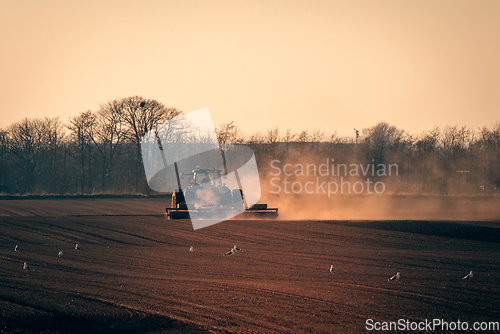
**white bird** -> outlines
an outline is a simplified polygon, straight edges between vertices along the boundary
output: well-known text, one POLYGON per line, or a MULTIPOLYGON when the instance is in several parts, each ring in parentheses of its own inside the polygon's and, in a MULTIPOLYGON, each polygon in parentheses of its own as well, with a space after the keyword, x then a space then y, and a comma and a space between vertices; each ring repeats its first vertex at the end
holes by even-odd
POLYGON ((190 252, 194 252, 194 248, 192 245, 189 250, 190 252))
POLYGON ((331 265, 330 270, 331 273, 335 273, 335 271, 333 265, 331 265))
POLYGON ((400 276, 400 272, 397 273, 397 274, 388 279, 388 281, 392 281, 397 280, 399 279, 401 275, 400 276))
POLYGON ((63 251, 60 251, 58 254, 59 257, 62 257, 63 255, 63 251))
POLYGON ((15 246, 15 251, 18 252, 20 251, 20 249, 18 245, 15 246))
POLYGON ((464 277, 461 279, 472 279, 473 277, 473 272, 472 270, 468 273, 470 274, 468 274, 464 277))
POLYGON ((238 248, 235 244, 233 248, 235 251, 242 251, 242 249, 238 248))
POLYGON ((81 249, 78 244, 76 244, 75 249, 80 251, 81 249))
POLYGON ((27 264, 25 261, 24 264, 23 269, 28 270, 32 270, 27 264))
POLYGON ((234 248, 232 249, 228 252, 223 255, 225 256, 229 256, 234 254, 235 253, 235 249, 234 248))

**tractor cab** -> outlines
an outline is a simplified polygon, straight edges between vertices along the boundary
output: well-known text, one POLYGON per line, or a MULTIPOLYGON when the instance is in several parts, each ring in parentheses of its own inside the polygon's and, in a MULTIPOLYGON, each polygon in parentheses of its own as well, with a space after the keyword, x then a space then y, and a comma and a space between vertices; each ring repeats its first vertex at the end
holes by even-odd
POLYGON ((196 170, 192 170, 192 173, 181 174, 181 178, 188 177, 188 185, 186 189, 184 189, 183 194, 176 194, 176 204, 180 203, 180 201, 191 203, 196 207, 213 207, 217 208, 221 207, 230 207, 232 204, 232 194, 230 189, 223 183, 222 179, 226 177, 221 170, 213 168, 211 169, 202 169, 197 166, 196 170))
POLYGON ((190 175, 189 184, 190 187, 195 186, 205 186, 218 187, 223 186, 222 178, 226 176, 222 174, 222 171, 214 168, 212 169, 202 169, 198 168, 192 172, 186 175, 190 175))

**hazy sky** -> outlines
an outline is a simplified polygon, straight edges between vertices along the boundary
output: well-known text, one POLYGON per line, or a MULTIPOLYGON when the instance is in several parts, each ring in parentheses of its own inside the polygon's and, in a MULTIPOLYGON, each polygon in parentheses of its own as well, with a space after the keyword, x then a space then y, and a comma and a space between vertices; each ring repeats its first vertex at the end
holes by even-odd
POLYGON ((414 133, 444 125, 491 126, 500 119, 500 1, 419 0, 365 1, 218 0, 182 1, 44 1, 0 0, 0 128, 26 117, 59 116, 63 122, 83 111, 97 109, 99 105, 111 99, 137 95, 158 100, 167 106, 176 107, 186 112, 208 106, 216 125, 233 120, 247 133, 279 126, 281 130, 321 129, 351 136, 354 128, 360 129, 385 121, 414 133))

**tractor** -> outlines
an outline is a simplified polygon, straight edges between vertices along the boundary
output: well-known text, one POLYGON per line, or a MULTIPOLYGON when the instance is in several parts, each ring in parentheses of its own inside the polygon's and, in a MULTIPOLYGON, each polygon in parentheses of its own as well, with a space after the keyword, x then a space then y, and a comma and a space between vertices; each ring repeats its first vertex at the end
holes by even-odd
MULTIPOLYGON (((268 208, 266 204, 255 204, 250 207, 246 207, 244 194, 242 189, 234 189, 230 190, 223 181, 227 176, 219 169, 203 169, 198 166, 190 173, 180 173, 180 179, 188 178, 188 187, 184 190, 180 189, 180 181, 178 180, 179 188, 172 195, 170 208, 166 208, 167 217, 171 219, 190 219, 190 213, 199 213, 201 212, 209 217, 218 213, 230 211, 241 212, 238 218, 278 218, 278 208, 268 208), (187 202, 192 205, 191 210, 188 209, 187 202)), ((175 171, 179 175, 177 170, 175 171)))

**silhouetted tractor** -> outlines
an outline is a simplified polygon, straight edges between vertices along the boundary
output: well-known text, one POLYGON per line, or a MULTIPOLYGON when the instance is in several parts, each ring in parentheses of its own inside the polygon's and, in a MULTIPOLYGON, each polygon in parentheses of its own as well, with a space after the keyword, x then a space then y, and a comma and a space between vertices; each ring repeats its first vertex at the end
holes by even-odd
POLYGON ((255 204, 249 208, 245 206, 244 192, 240 189, 230 189, 222 182, 227 177, 221 170, 213 168, 211 169, 200 169, 199 166, 192 173, 180 174, 181 178, 189 177, 188 186, 185 190, 179 189, 173 193, 170 208, 166 208, 167 217, 171 219, 189 219, 190 217, 187 203, 190 203, 192 213, 203 213, 208 217, 215 216, 219 213, 228 211, 241 212, 237 217, 242 219, 253 218, 278 218, 278 208, 268 208, 266 204, 255 204))

